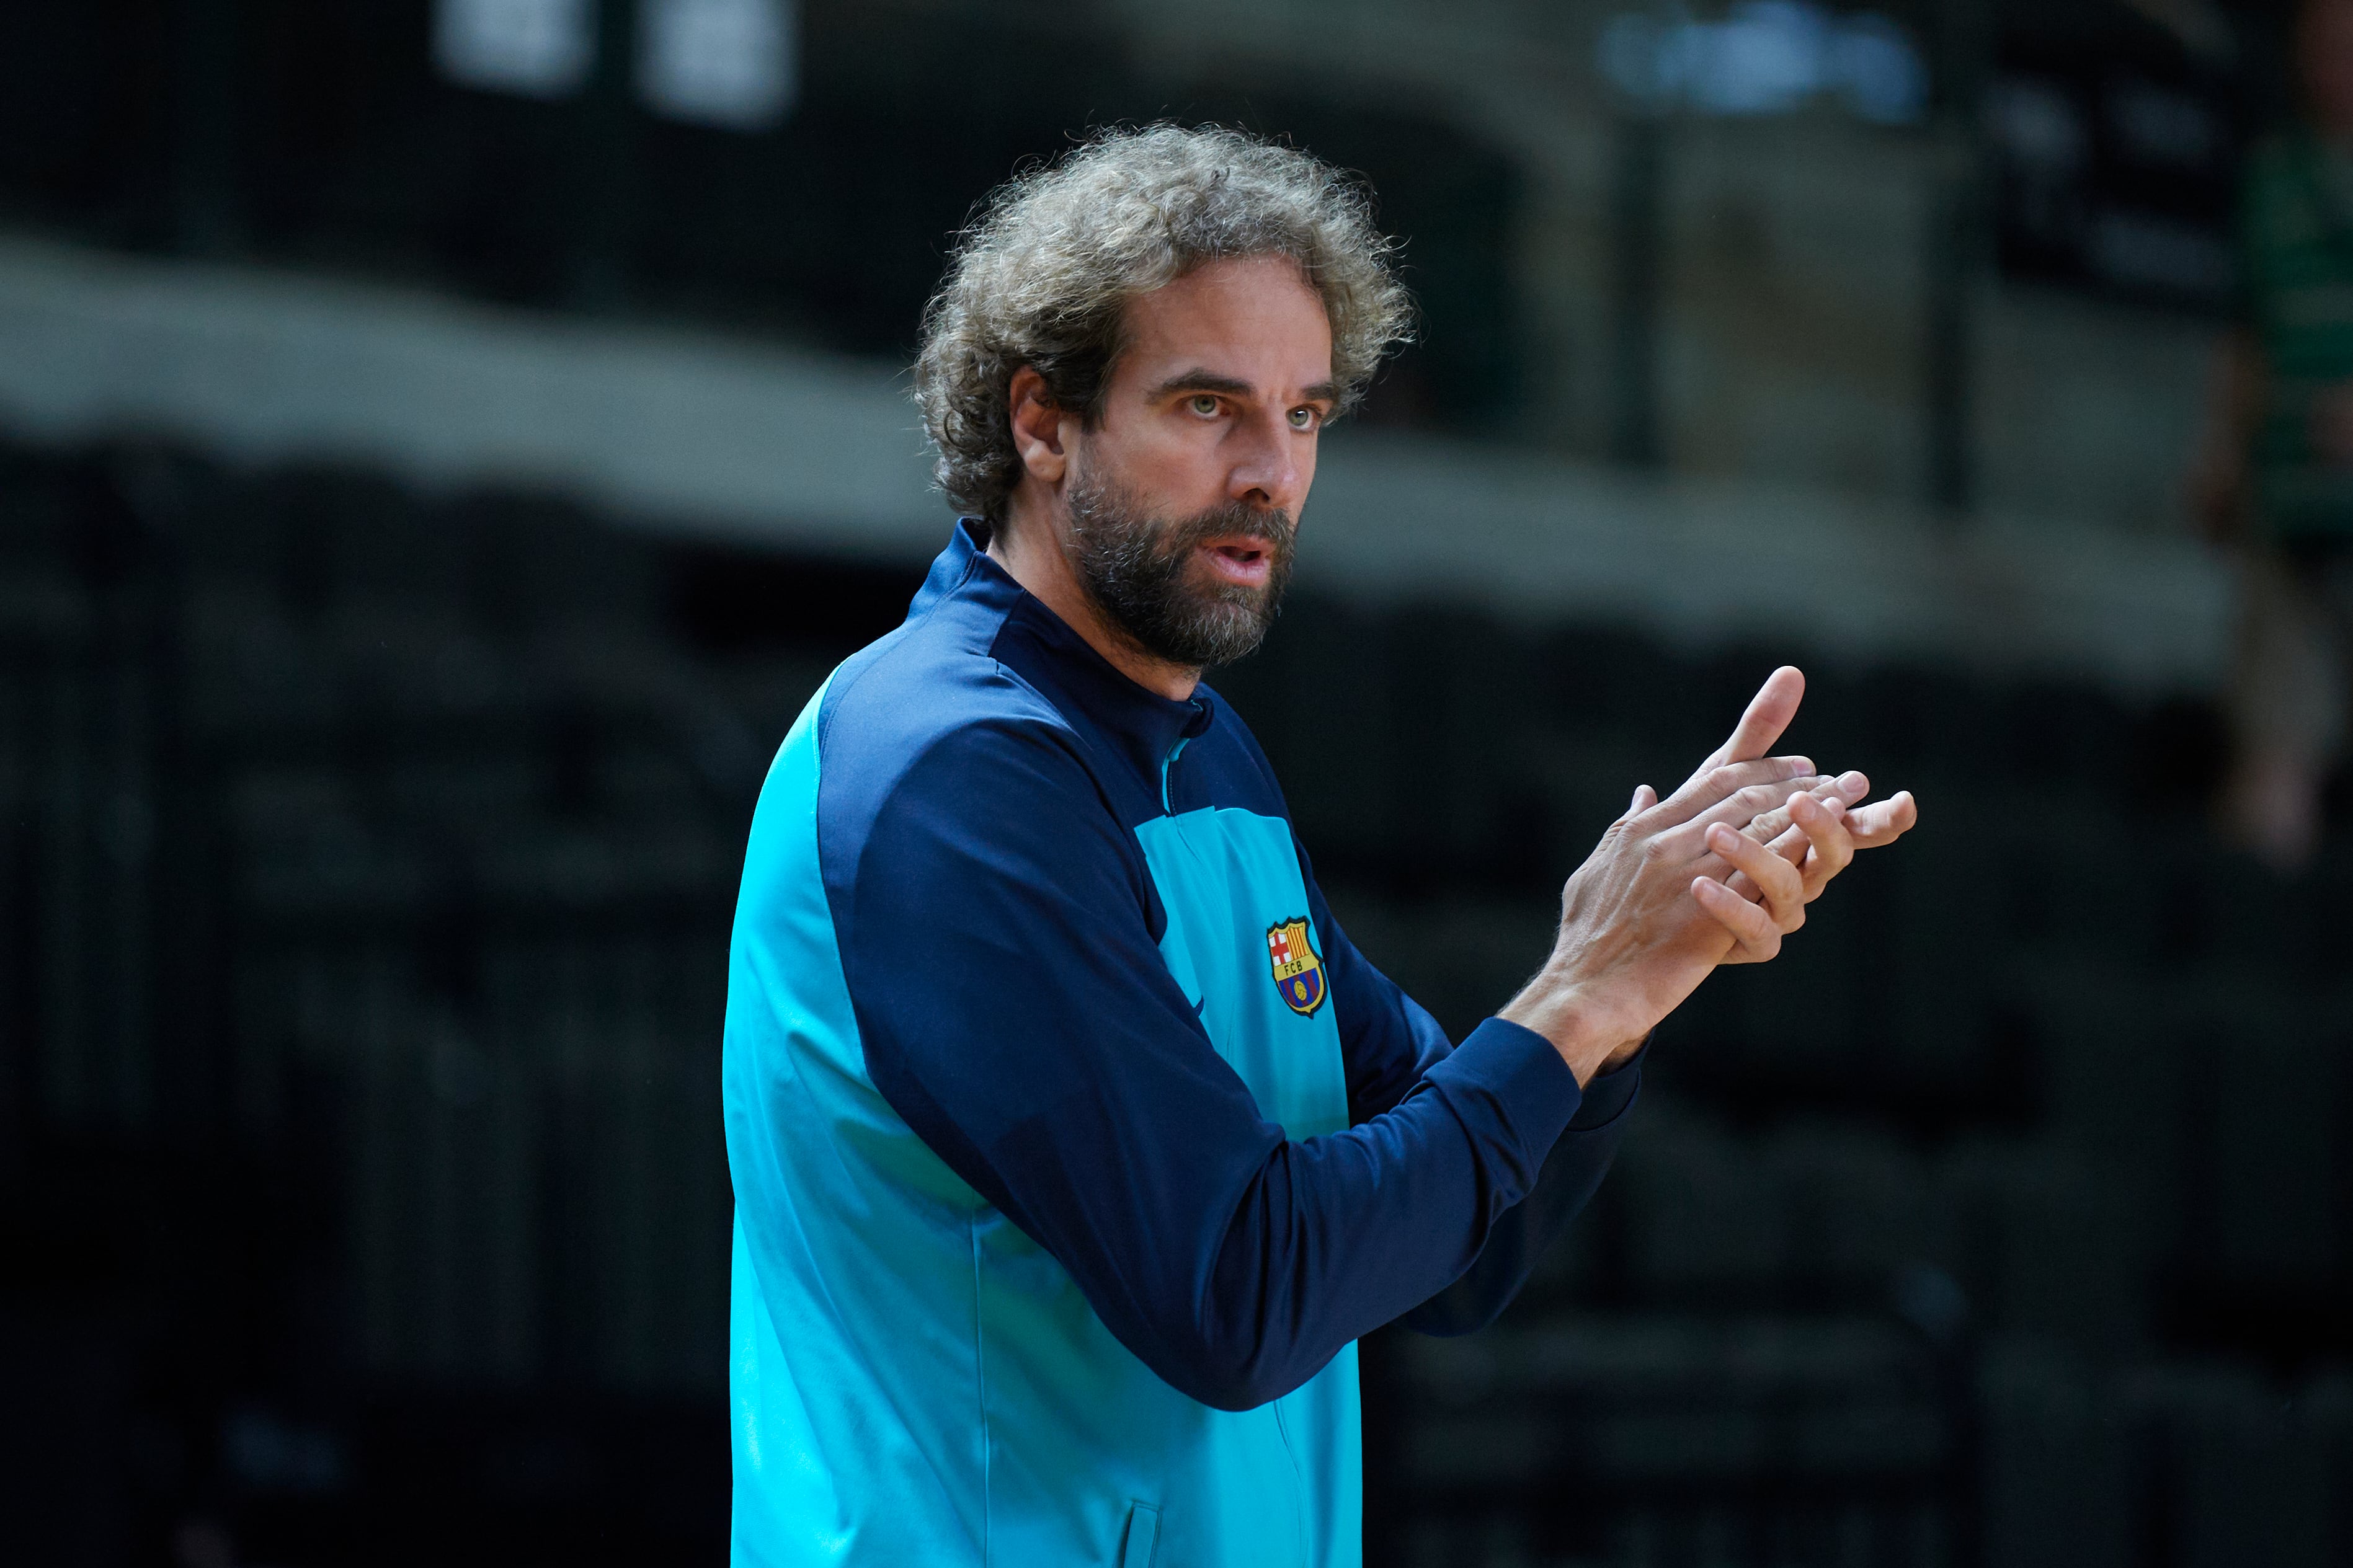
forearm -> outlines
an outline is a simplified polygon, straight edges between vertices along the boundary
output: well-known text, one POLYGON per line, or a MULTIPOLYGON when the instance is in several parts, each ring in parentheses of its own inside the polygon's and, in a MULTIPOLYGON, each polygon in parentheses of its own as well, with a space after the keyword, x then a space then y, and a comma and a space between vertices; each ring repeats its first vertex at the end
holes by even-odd
POLYGON ((1314 1375, 1346 1343, 1425 1301, 1471 1268, 1490 1245, 1494 1227, 1533 1193, 1548 1154, 1582 1101, 1574 1083, 1544 1041, 1493 1023, 1472 1036, 1397 1108, 1345 1131, 1271 1147, 1229 1204, 1165 1207, 1140 1235, 1050 1239, 1121 1340, 1176 1387, 1214 1406, 1243 1409, 1279 1396, 1314 1375), (1174 1266, 1191 1256, 1206 1266, 1198 1275, 1174 1266))
POLYGON ((1552 1150, 1530 1194, 1493 1225, 1486 1245, 1471 1268, 1445 1289, 1398 1321, 1423 1333, 1450 1337, 1474 1331, 1491 1324, 1515 1298, 1548 1251, 1588 1203, 1612 1164, 1641 1079, 1638 1060, 1600 1074, 1589 1086, 1578 1110, 1552 1150))

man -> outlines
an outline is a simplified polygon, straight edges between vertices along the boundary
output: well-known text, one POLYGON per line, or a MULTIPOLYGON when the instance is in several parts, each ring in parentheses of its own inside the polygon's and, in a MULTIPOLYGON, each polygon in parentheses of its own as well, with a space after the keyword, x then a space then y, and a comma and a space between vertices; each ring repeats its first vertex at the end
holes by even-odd
POLYGON ((969 514, 895 632, 838 668, 784 741, 753 825, 733 957, 723 1089, 738 1215, 733 1268, 734 1556, 743 1564, 1349 1564, 1361 1554, 1356 1339, 1389 1321, 1463 1332, 1497 1313, 1607 1167, 1650 1029, 1721 961, 1767 958, 1852 851, 1910 826, 1909 797, 1856 810, 1864 784, 1763 753, 1796 707, 1796 671, 1768 682, 1725 751, 1664 802, 1645 787, 1567 889, 1554 956, 1526 989, 1458 1046, 1354 949, 1326 908, 1262 753, 1198 676, 1258 644, 1288 574, 1323 425, 1354 402, 1407 314, 1361 195, 1308 157, 1219 130, 1112 134, 1003 192, 964 242, 928 317, 916 384, 945 490, 969 514))
POLYGON ((2260 146, 2247 169, 2241 227, 2243 322, 2225 344, 2206 451, 2194 482, 2203 523, 2216 540, 2245 546, 2237 667, 2229 693, 2235 756, 2221 800, 2222 826, 2231 837, 2283 873, 2301 869, 2319 847, 2325 775, 2343 751, 2348 700, 2353 691, 2353 0, 2305 0, 2295 16, 2295 57, 2304 110, 2299 127, 2260 146))

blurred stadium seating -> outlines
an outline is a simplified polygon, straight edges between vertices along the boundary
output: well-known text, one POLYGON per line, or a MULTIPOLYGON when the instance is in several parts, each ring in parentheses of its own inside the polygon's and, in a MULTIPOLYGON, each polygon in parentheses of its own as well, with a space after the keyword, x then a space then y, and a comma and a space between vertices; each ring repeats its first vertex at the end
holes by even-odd
POLYGON ((1792 648, 1813 679, 1792 744, 1921 795, 1924 829, 1854 869, 1777 963, 1717 976, 1661 1033, 1620 1169, 1513 1313, 1480 1337, 1367 1342, 1367 1555, 1373 1568, 1590 1564, 2291 1565, 2353 1563, 2353 1006, 2339 928, 2353 870, 2342 836, 2312 875, 2282 883, 2224 854, 2208 834, 2229 584, 2182 533, 2177 499, 2226 282, 2230 165, 2278 102, 2276 20, 2262 8, 2078 0, 1655 6, 1621 1, 1016 6, 955 0, 749 0, 716 8, 769 24, 768 79, 722 114, 643 59, 667 0, 44 0, 1 9, 0 775, 0 1562, 86 1565, 718 1563, 725 1551, 727 1184, 716 1102, 725 941, 744 830, 772 746, 832 662, 898 621, 935 508, 898 376, 946 237, 989 186, 1094 123, 1219 117, 1285 136, 1371 178, 1425 320, 1317 484, 1335 522, 1264 652, 1217 679, 1268 745, 1341 921, 1458 1033, 1538 962, 1563 876, 1640 782, 1672 784, 1792 648), (449 45, 503 16, 557 41, 541 79, 449 45))

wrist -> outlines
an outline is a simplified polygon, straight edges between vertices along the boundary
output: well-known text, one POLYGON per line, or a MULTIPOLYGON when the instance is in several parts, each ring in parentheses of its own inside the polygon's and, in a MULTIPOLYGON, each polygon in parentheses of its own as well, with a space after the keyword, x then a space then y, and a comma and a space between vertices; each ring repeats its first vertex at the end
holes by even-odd
POLYGON ((1548 984, 1541 974, 1496 1016, 1544 1037, 1567 1065, 1581 1089, 1598 1074, 1628 1059, 1639 1048, 1643 1036, 1627 1039, 1622 1030, 1612 1027, 1601 1010, 1589 1005, 1580 988, 1573 984, 1548 984))
POLYGON ((1641 1055, 1651 1037, 1647 1033, 1620 1042, 1599 1065, 1593 1076, 1599 1077, 1616 1072, 1641 1055))

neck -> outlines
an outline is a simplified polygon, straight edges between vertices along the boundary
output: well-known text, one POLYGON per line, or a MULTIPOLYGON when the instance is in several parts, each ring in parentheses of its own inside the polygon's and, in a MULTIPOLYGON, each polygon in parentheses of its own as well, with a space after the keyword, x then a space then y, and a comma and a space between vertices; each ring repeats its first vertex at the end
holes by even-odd
POLYGON ((1080 580, 1070 560, 1057 516, 1039 515, 1039 508, 1022 505, 1023 497, 1009 500, 1004 521, 992 526, 987 553, 1031 595, 1063 620, 1099 655, 1134 683, 1163 697, 1180 701, 1192 698, 1201 673, 1198 668, 1174 664, 1146 653, 1107 618, 1080 580))

